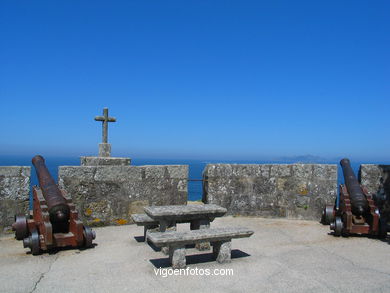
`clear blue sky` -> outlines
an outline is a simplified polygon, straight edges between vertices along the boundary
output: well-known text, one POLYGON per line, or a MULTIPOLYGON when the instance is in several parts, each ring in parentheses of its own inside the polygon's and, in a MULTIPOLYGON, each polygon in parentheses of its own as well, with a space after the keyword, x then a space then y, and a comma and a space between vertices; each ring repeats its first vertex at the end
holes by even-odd
POLYGON ((93 119, 106 106, 118 122, 109 126, 109 137, 115 155, 149 158, 261 159, 309 154, 330 158, 345 156, 365 160, 388 160, 390 156, 390 59, 390 1, 128 1, 28 1, 2 0, 0 6, 0 84, 1 116, 0 154, 24 154, 77 155, 96 154, 101 137, 101 125, 93 119))

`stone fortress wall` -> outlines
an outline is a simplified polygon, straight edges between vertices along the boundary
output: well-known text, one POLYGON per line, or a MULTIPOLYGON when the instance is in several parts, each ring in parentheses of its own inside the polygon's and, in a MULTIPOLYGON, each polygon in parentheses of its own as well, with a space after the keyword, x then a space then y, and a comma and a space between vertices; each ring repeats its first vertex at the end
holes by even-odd
POLYGON ((143 213, 143 207, 151 205, 169 205, 186 204, 188 196, 187 186, 188 174, 188 165, 157 165, 155 166, 61 166, 59 169, 59 186, 69 194, 76 205, 79 212, 80 217, 86 225, 90 226, 124 224, 132 223, 131 214, 138 213, 143 213))
POLYGON ((333 204, 337 194, 337 165, 313 164, 208 164, 203 172, 204 180, 203 202, 217 204, 228 209, 228 214, 235 215, 290 218, 297 219, 319 220, 325 204, 333 204))
MULTIPOLYGON (((322 210, 325 204, 333 204, 337 193, 337 166, 316 164, 261 164, 257 165, 223 164, 208 164, 204 171, 203 202, 217 204, 227 208, 230 215, 236 215, 316 220, 320 219, 322 210)), ((99 165, 97 166, 60 166, 58 183, 72 198, 84 223, 92 226, 126 224, 131 223, 130 214, 135 213, 142 213, 144 206, 157 205, 186 204, 188 195, 188 165, 125 166, 99 165)), ((0 231, 9 230, 16 213, 27 213, 30 188, 30 177, 31 167, 0 167, 0 231)), ((371 194, 377 192, 381 179, 387 174, 388 166, 378 165, 362 165, 359 173, 361 182, 368 187, 371 194)))
MULTIPOLYGON (((188 196, 188 165, 168 165, 130 166, 131 158, 111 157, 111 146, 108 142, 108 122, 116 122, 116 118, 108 116, 108 108, 103 108, 103 116, 96 116, 94 120, 102 122, 102 141, 99 145, 98 156, 88 157, 81 157, 81 166, 59 166, 58 184, 72 199, 85 225, 91 226, 131 224, 131 213, 142 213, 145 206, 154 205, 169 205, 186 204, 188 196)), ((323 207, 327 204, 333 204, 337 193, 337 165, 309 164, 208 164, 203 173, 203 202, 217 204, 227 208, 228 214, 233 215, 292 218, 299 219, 320 220, 323 207)), ((0 167, 0 232, 9 230, 14 220, 14 214, 28 213, 31 167, 19 166, 9 167, 0 167)), ((390 181, 389 166, 379 165, 362 165, 359 173, 361 181, 373 193, 378 190, 381 180, 390 181)))
POLYGON ((0 233, 4 230, 8 231, 14 220, 15 214, 26 214, 28 211, 29 201, 30 183, 31 167, 27 166, 0 166, 0 233))

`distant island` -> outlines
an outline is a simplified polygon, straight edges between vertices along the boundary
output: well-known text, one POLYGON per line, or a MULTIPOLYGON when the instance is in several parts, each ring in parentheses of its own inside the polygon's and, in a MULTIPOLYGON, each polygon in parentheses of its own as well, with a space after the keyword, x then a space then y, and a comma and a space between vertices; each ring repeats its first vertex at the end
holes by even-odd
POLYGON ((301 155, 297 156, 292 156, 288 157, 288 156, 275 159, 275 161, 279 162, 288 163, 326 163, 333 162, 333 160, 327 159, 322 157, 311 155, 301 155))

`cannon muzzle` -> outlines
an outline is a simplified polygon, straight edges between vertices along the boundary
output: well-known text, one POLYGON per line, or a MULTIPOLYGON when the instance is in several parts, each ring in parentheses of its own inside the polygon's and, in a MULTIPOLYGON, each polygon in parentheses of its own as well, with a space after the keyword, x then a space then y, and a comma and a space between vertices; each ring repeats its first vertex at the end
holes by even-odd
POLYGON ((357 216, 363 215, 369 211, 368 202, 352 169, 349 159, 345 158, 340 161, 343 172, 345 184, 351 199, 351 205, 352 213, 357 216))
POLYGON ((65 199, 62 194, 54 180, 50 174, 45 164, 45 161, 43 157, 38 155, 32 159, 32 163, 35 168, 41 190, 47 204, 50 216, 50 221, 54 223, 63 223, 69 220, 69 215, 70 211, 65 199))

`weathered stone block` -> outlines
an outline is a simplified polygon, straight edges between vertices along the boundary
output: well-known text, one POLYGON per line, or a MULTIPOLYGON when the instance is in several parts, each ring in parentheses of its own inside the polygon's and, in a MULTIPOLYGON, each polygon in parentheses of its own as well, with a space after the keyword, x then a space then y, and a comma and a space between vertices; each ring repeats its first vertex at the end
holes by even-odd
POLYGON ((173 269, 181 269, 186 267, 186 252, 185 247, 178 247, 172 246, 170 247, 169 248, 169 258, 173 269))
POLYGON ((112 166, 129 166, 131 162, 131 158, 119 157, 91 157, 84 156, 80 157, 82 167, 83 166, 107 166, 105 165, 112 166))
POLYGON ((88 225, 94 226, 132 223, 131 214, 142 213, 145 206, 154 205, 169 205, 186 204, 188 193, 187 187, 188 173, 188 166, 176 165, 164 166, 166 165, 160 165, 156 166, 60 166, 58 183, 72 198, 77 207, 81 219, 88 225))
POLYGON ((325 204, 333 204, 337 193, 337 165, 297 164, 270 164, 250 165, 228 164, 208 164, 204 171, 203 202, 218 204, 228 209, 228 214, 271 217, 281 217, 319 220, 325 204))
POLYGON ((99 157, 110 157, 111 155, 111 144, 107 143, 100 143, 99 146, 99 157))
POLYGON ((369 194, 376 194, 379 190, 382 180, 385 186, 385 190, 390 190, 390 165, 385 165, 365 164, 361 164, 359 171, 359 179, 361 184, 365 186, 368 190, 369 194))
POLYGON ((217 262, 220 263, 227 263, 231 262, 231 241, 221 241, 217 242, 214 242, 213 245, 213 254, 216 259, 217 262))
POLYGON ((30 180, 31 167, 25 166, 1 166, 0 169, 0 232, 6 230, 10 230, 10 227, 14 221, 14 214, 26 214, 28 210, 29 202, 30 180))

